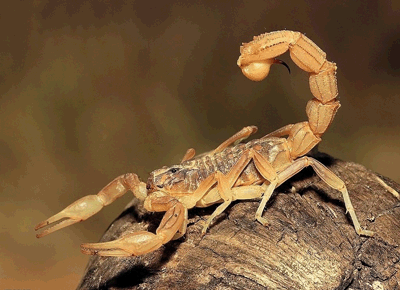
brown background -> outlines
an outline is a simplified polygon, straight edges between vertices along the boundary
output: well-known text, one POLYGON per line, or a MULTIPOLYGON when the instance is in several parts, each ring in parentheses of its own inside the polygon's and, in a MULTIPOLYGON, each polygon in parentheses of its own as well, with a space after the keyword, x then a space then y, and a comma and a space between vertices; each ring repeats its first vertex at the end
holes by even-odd
POLYGON ((37 240, 33 231, 35 224, 57 212, 79 197, 96 192, 116 176, 126 172, 135 172, 145 180, 149 172, 164 165, 178 162, 188 147, 195 147, 199 152, 209 150, 246 125, 258 125, 259 137, 286 124, 304 120, 306 101, 311 98, 306 74, 296 67, 286 54, 283 58, 293 68, 290 76, 284 68, 276 65, 268 79, 256 84, 243 77, 236 64, 241 42, 249 42, 254 35, 281 29, 297 30, 305 33, 327 53, 328 59, 337 63, 341 108, 332 126, 325 135, 320 150, 342 159, 356 161, 400 183, 400 104, 398 80, 400 73, 400 1, 394 1, 205 1, 79 1, 37 1, 9 1, 0 8, 0 93, 0 226, 1 232, 0 285, 4 288, 52 289, 71 289, 76 287, 88 259, 79 250, 80 243, 97 241, 110 223, 122 210, 131 197, 127 195, 88 221, 37 240))

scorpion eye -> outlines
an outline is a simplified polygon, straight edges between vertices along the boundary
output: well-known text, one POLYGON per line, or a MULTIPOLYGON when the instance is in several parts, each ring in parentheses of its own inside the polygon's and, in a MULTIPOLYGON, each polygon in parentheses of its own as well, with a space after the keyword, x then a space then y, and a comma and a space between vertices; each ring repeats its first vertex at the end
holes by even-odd
POLYGON ((170 170, 171 173, 175 173, 179 170, 177 168, 173 168, 171 169, 170 170))

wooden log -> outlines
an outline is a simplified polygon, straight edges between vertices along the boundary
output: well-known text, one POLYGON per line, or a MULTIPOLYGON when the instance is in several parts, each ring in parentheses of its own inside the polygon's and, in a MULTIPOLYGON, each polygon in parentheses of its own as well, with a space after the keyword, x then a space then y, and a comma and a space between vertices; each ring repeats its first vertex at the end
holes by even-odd
MULTIPOLYGON (((189 223, 187 233, 183 238, 171 242, 154 252, 143 256, 126 258, 92 256, 78 289, 263 289, 400 289, 400 201, 378 182, 375 174, 360 165, 335 159, 320 152, 316 158, 326 165, 345 182, 356 212, 363 228, 375 231, 374 238, 361 237, 356 234, 350 219, 346 214, 341 193, 328 187, 311 169, 306 169, 277 189, 262 215, 269 220, 270 225, 266 228, 253 219, 260 201, 236 201, 211 226, 207 234, 201 239, 202 226, 215 207, 189 210, 189 223)), ((155 231, 162 217, 160 213, 145 213, 134 199, 112 224, 100 240, 105 241, 116 239, 125 233, 141 230, 155 231)), ((387 178, 381 177, 390 186, 400 192, 400 186, 387 178)))

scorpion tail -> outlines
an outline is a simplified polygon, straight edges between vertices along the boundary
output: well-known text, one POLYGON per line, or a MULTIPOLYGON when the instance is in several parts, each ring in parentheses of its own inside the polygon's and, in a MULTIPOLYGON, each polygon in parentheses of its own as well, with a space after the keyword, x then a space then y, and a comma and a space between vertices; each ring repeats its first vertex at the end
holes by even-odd
POLYGON ((312 41, 303 34, 299 32, 289 31, 284 30, 268 33, 254 37, 253 41, 243 44, 240 51, 241 55, 238 60, 238 64, 244 74, 250 79, 255 81, 259 81, 263 79, 268 75, 270 67, 273 63, 283 63, 275 58, 289 50, 292 60, 303 70, 309 73, 310 77, 309 80, 310 88, 314 98, 308 102, 306 110, 309 121, 295 124, 291 126, 289 131, 283 130, 277 130, 281 133, 284 132, 289 135, 288 142, 292 149, 291 154, 293 158, 304 155, 308 152, 317 144, 321 141, 320 137, 328 128, 332 122, 340 104, 336 97, 338 95, 336 75, 336 64, 332 62, 327 61, 326 54, 312 41))

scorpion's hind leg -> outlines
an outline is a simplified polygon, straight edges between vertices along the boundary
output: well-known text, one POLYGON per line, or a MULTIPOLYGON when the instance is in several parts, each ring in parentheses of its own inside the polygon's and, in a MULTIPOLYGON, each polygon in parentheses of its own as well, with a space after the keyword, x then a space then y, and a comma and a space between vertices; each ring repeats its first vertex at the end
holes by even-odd
POLYGON ((308 166, 312 166, 312 167, 317 174, 326 184, 342 193, 346 210, 349 213, 355 229, 358 235, 371 236, 375 233, 372 231, 362 229, 356 215, 353 207, 346 187, 343 181, 331 171, 320 162, 310 157, 302 157, 293 162, 290 166, 281 172, 280 172, 278 176, 279 180, 279 184, 281 184, 299 172, 304 168, 308 166))
POLYGON ((118 239, 113 241, 101 243, 89 243, 80 245, 82 253, 86 254, 104 256, 117 256, 122 257, 137 256, 152 252, 171 240, 181 237, 186 232, 187 218, 187 210, 185 206, 172 197, 162 197, 152 201, 151 210, 156 211, 162 211, 167 210, 155 234, 145 231, 141 231, 125 235, 118 239))
POLYGON ((400 199, 400 196, 398 192, 384 182, 382 179, 375 175, 375 179, 388 191, 395 197, 398 199, 400 199))
POLYGON ((130 173, 119 176, 116 178, 106 186, 96 195, 89 195, 81 198, 70 205, 60 212, 45 220, 38 224, 35 228, 36 231, 49 225, 52 225, 40 233, 36 235, 38 239, 40 238, 65 227, 85 220, 97 213, 105 206, 110 204, 118 198, 125 194, 128 190, 132 190, 136 197, 143 200, 146 196, 146 184, 140 181, 136 174, 130 173))
POLYGON ((251 149, 252 154, 255 165, 257 169, 261 174, 269 183, 260 203, 255 215, 255 219, 261 223, 262 225, 267 226, 269 221, 262 217, 262 214, 266 205, 268 201, 271 197, 278 183, 278 177, 276 171, 266 158, 255 150, 251 149))

